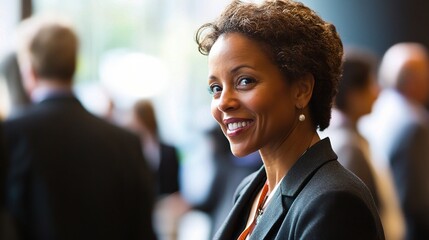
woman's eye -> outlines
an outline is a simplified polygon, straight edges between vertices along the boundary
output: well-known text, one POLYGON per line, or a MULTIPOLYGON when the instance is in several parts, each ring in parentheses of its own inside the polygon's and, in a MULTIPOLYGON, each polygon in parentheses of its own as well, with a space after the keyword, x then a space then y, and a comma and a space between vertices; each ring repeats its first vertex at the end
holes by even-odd
POLYGON ((251 84, 255 83, 255 80, 251 78, 241 78, 238 82, 238 87, 242 87, 247 86, 251 84))
POLYGON ((208 88, 209 93, 213 95, 218 93, 222 91, 222 88, 218 85, 214 85, 216 84, 209 86, 209 90, 208 88))

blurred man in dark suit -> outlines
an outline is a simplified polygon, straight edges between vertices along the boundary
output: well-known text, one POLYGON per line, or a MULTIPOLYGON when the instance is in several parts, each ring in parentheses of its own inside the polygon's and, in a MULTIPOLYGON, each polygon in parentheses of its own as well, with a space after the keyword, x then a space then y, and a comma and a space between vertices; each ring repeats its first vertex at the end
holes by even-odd
POLYGON ((74 30, 69 24, 61 19, 38 17, 25 20, 19 30, 18 59, 25 86, 34 104, 21 114, 5 121, 4 128, 6 139, 6 148, 10 161, 7 182, 7 206, 16 223, 20 239, 104 239, 155 239, 152 224, 153 194, 152 181, 140 148, 140 143, 137 137, 92 115, 84 109, 72 92, 72 81, 76 66, 78 50, 78 39, 74 30))

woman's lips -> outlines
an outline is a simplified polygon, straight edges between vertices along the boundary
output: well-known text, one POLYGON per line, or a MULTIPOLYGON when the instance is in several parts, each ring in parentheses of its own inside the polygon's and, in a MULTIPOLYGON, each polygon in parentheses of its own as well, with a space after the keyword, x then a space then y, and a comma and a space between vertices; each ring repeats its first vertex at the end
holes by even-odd
POLYGON ((240 134, 242 132, 247 129, 251 126, 253 121, 251 120, 232 120, 230 119, 225 121, 225 125, 227 129, 227 135, 230 137, 236 136, 240 134))

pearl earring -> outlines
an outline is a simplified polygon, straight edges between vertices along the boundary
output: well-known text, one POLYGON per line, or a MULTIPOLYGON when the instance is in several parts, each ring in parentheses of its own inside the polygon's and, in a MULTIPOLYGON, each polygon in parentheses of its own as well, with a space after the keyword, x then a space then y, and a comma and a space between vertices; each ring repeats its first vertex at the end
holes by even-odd
POLYGON ((300 122, 306 121, 305 120, 306 118, 304 114, 303 113, 303 108, 299 105, 298 104, 298 108, 301 112, 298 118, 300 122))

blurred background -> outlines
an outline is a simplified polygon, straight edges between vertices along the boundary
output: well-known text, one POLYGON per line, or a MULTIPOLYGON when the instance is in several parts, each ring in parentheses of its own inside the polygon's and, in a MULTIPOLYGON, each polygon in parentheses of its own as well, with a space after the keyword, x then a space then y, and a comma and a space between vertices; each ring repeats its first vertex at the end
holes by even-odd
MULTIPOLYGON (((62 14, 72 19, 77 29, 81 41, 78 71, 75 80, 75 87, 79 98, 88 109, 99 116, 108 118, 119 125, 128 125, 132 106, 138 99, 149 99, 154 103, 161 137, 164 141, 177 147, 180 161, 180 191, 185 200, 192 206, 205 206, 210 196, 211 185, 216 176, 216 163, 213 159, 213 148, 209 133, 215 125, 210 113, 210 104, 211 98, 207 90, 207 59, 198 52, 194 37, 198 27, 216 17, 230 0, 33 0, 0 0, 0 60, 14 49, 14 29, 22 19, 30 15, 53 12, 62 14)), ((354 0, 350 1, 338 0, 303 0, 303 2, 336 26, 345 45, 365 48, 381 56, 394 43, 405 41, 417 41, 429 47, 429 1, 413 0, 354 0)), ((0 118, 6 118, 13 108, 5 81, 0 80, 0 118)), ((203 224, 201 236, 209 234, 210 228, 203 224)), ((197 218, 210 221, 207 216, 195 214, 197 218)))

